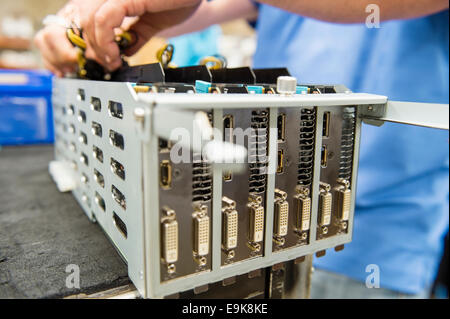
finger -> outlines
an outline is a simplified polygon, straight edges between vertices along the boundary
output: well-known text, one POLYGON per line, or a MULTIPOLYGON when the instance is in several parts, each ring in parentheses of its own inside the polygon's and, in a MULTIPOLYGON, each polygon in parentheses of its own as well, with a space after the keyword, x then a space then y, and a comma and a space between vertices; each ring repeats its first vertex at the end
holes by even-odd
POLYGON ((43 41, 41 47, 41 52, 48 62, 60 69, 66 66, 74 65, 77 60, 77 53, 76 49, 72 47, 67 39, 63 36, 59 36, 53 32, 47 32, 43 34, 43 41))
POLYGON ((120 27, 127 16, 139 16, 145 13, 146 10, 145 5, 145 1, 135 1, 113 0, 109 0, 100 7, 95 17, 95 35, 99 49, 100 47, 98 54, 100 58, 105 60, 106 66, 110 69, 115 69, 121 65, 120 51, 115 41, 115 36, 114 29, 120 27))
POLYGON ((60 66, 65 65, 71 65, 75 63, 77 59, 77 53, 75 48, 70 44, 65 35, 65 29, 54 26, 52 27, 48 27, 40 31, 36 36, 34 40, 35 45, 39 48, 43 56, 48 60, 54 65, 60 66))
POLYGON ((121 30, 129 30, 132 26, 133 25, 137 23, 139 19, 139 17, 125 17, 120 27, 121 30))
POLYGON ((43 32, 45 30, 40 30, 36 35, 33 42, 34 42, 35 46, 40 50, 42 62, 45 68, 54 74, 57 74, 59 71, 56 67, 47 60, 48 50, 47 52, 46 44, 44 39, 43 32))
POLYGON ((125 55, 130 56, 136 53, 143 46, 147 43, 149 39, 153 37, 153 36, 159 31, 147 23, 144 19, 141 19, 133 25, 131 26, 129 30, 135 32, 136 36, 136 41, 132 45, 132 46, 128 48, 124 51, 125 55))
POLYGON ((47 45, 54 54, 55 57, 59 64, 64 65, 72 65, 77 62, 78 50, 74 47, 72 45, 67 38, 64 30, 62 33, 55 34, 49 35, 51 36, 46 37, 46 41, 47 45))
POLYGON ((105 61, 100 58, 97 53, 99 50, 96 39, 95 34, 95 16, 101 6, 106 0, 90 0, 92 1, 79 2, 77 6, 83 6, 82 9, 83 13, 80 17, 80 25, 83 30, 83 39, 85 40, 87 47, 85 54, 87 58, 95 60, 101 64, 105 64, 105 61))
POLYGON ((51 50, 47 43, 43 43, 45 44, 41 45, 40 50, 43 60, 47 63, 45 64, 52 66, 53 69, 58 69, 58 70, 62 69, 62 64, 57 60, 55 55, 54 54, 53 50, 51 50))

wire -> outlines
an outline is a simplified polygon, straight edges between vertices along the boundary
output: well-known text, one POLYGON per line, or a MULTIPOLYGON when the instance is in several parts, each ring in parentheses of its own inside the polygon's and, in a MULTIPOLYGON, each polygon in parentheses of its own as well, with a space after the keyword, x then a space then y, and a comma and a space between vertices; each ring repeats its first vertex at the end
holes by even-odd
POLYGON ((199 63, 200 65, 204 65, 210 69, 218 69, 225 68, 227 63, 225 57, 216 55, 214 56, 208 56, 201 59, 199 63))
MULTIPOLYGON (((87 47, 86 42, 82 36, 82 29, 77 27, 72 21, 71 27, 68 27, 66 31, 66 35, 71 44, 78 49, 77 59, 78 69, 78 75, 82 78, 89 78, 93 76, 98 77, 98 75, 93 74, 103 74, 102 78, 108 75, 101 71, 102 67, 94 61, 88 61, 85 56, 85 52, 87 47), (90 65, 87 67, 88 63, 90 65)), ((121 51, 129 47, 137 42, 137 35, 133 32, 123 31, 122 33, 116 36, 115 40, 119 47, 121 51)))
POLYGON ((165 67, 169 66, 170 62, 172 61, 174 50, 174 46, 171 44, 167 44, 159 49, 156 54, 156 57, 159 62, 165 67))
POLYGON ((79 35, 76 34, 73 28, 67 28, 66 35, 67 33, 67 37, 72 44, 77 47, 84 51, 86 50, 86 43, 84 39, 79 35))

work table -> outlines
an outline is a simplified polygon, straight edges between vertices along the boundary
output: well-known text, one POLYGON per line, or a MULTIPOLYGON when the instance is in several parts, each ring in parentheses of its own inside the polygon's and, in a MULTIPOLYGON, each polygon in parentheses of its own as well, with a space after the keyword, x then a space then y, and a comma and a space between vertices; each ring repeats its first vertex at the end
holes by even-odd
POLYGON ((102 291, 129 284, 126 265, 99 226, 88 219, 74 198, 71 193, 59 193, 48 172, 48 163, 53 157, 53 146, 49 145, 34 146, 4 147, 0 149, 0 298, 58 298, 75 295, 96 293, 102 291), (72 272, 66 272, 66 267, 73 264, 80 268, 80 288, 66 288, 66 279, 72 272))

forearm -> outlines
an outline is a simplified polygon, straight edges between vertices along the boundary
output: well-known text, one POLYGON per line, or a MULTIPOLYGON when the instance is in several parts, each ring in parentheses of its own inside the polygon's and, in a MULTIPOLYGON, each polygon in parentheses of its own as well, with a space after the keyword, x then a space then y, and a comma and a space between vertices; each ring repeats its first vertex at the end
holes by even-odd
POLYGON ((210 2, 204 1, 193 15, 181 24, 174 26, 159 33, 158 36, 165 37, 172 37, 193 32, 199 31, 215 24, 218 24, 240 18, 249 19, 257 17, 257 10, 253 3, 249 0, 216 0, 210 2))
POLYGON ((369 13, 365 11, 369 4, 375 4, 379 6, 380 10, 380 20, 383 21, 397 19, 404 19, 415 18, 432 14, 449 8, 449 4, 448 0, 322 0, 318 1, 302 0, 258 0, 258 2, 264 3, 304 16, 330 22, 341 23, 364 23, 369 13))

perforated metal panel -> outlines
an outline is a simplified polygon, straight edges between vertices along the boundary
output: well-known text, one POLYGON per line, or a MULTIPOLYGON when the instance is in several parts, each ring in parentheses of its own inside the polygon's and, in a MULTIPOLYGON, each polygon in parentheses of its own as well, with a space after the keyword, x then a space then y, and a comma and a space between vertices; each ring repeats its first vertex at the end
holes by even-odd
POLYGON ((54 81, 54 96, 53 100, 55 125, 55 155, 57 160, 68 160, 74 163, 79 179, 78 187, 72 192, 89 218, 98 222, 128 264, 129 276, 142 294, 144 292, 143 273, 144 269, 143 224, 143 204, 141 142, 136 133, 133 111, 138 104, 127 85, 116 83, 108 83, 108 87, 104 88, 104 83, 91 81, 58 80, 54 81), (114 117, 111 113, 111 106, 115 103, 121 103, 123 112, 122 116, 114 117), (122 142, 114 144, 111 139, 112 133, 122 142), (118 175, 116 167, 123 167, 118 175), (118 196, 123 196, 119 201, 118 196))

